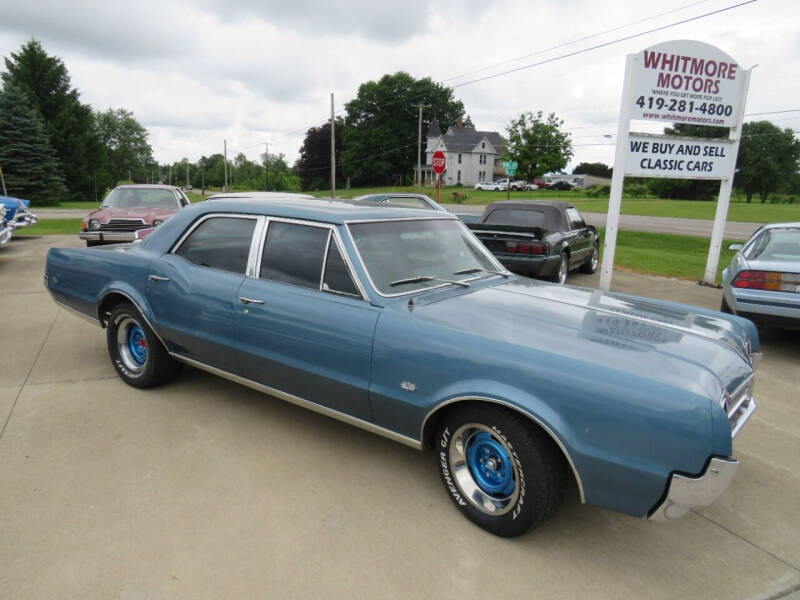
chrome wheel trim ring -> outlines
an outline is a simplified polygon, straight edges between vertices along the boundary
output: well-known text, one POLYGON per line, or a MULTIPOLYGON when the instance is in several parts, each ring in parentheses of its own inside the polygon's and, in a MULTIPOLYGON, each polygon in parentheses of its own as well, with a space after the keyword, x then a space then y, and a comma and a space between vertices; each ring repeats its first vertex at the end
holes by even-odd
POLYGON ((566 255, 562 255, 561 261, 559 269, 558 284, 563 284, 567 281, 568 265, 568 258, 566 255))
POLYGON ((149 353, 146 354, 143 362, 139 362, 133 354, 130 347, 130 333, 132 328, 136 327, 143 329, 137 321, 130 317, 125 316, 117 325, 117 333, 116 337, 118 353, 121 360, 125 368, 135 373, 141 373, 146 368, 149 353))
POLYGON ((514 453, 505 441, 490 428, 478 423, 467 423, 458 428, 452 437, 449 450, 449 461, 452 474, 457 485, 464 496, 474 508, 490 516, 501 516, 512 510, 516 503, 520 492, 520 476, 514 453), (473 439, 478 433, 488 433, 492 436, 492 440, 504 449, 510 462, 515 483, 513 490, 510 495, 499 498, 486 493, 475 479, 468 461, 468 450, 473 439))
POLYGON ((598 245, 593 247, 593 252, 591 260, 591 266, 592 270, 596 270, 599 260, 599 249, 598 245))

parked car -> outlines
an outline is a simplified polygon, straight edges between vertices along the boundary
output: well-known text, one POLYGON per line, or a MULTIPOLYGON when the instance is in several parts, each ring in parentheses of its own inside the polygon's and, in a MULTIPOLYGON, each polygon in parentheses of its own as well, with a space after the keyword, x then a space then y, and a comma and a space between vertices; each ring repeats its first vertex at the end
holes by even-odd
POLYGON ((354 201, 371 203, 375 203, 384 206, 394 206, 423 209, 436 210, 447 212, 446 209, 426 195, 413 193, 379 193, 364 195, 353 198, 354 201))
POLYGON ((513 180, 510 185, 512 191, 520 191, 528 189, 529 184, 527 180, 513 180))
POLYGON ((504 188, 495 182, 491 181, 483 181, 475 184, 474 188, 475 190, 498 191, 502 191, 504 188))
POLYGON ((746 244, 731 244, 728 248, 739 250, 722 274, 723 296, 721 308, 722 312, 733 313, 745 317, 759 324, 769 323, 789 328, 800 328, 800 222, 794 223, 778 223, 766 225, 757 230, 746 244))
POLYGON ((15 229, 15 225, 6 218, 7 211, 4 205, 0 205, 0 246, 5 245, 11 238, 15 229))
POLYGON ((569 203, 526 201, 500 201, 487 206, 478 222, 466 224, 504 266, 513 272, 532 277, 549 278, 558 283, 565 283, 570 271, 578 268, 584 273, 593 273, 598 266, 599 250, 598 232, 594 226, 587 225, 577 209, 569 203))
POLYGON ((670 520, 714 501, 728 486, 739 463, 733 456, 733 440, 755 409, 752 386, 760 339, 751 321, 715 311, 615 293, 553 285, 511 275, 456 217, 445 212, 295 199, 203 202, 180 211, 139 243, 109 248, 53 248, 48 251, 44 280, 55 301, 105 327, 111 363, 121 379, 132 387, 149 388, 170 381, 185 363, 416 448, 435 448, 434 456, 447 496, 467 518, 497 535, 516 536, 550 518, 561 500, 568 478, 574 477, 581 501, 640 517, 670 520))
POLYGON ((552 190, 557 190, 566 191, 571 190, 573 186, 569 182, 562 180, 546 184, 546 188, 552 190))
POLYGON ((508 178, 502 178, 494 181, 495 186, 498 186, 498 191, 507 191, 512 181, 508 178))
POLYGON ((109 243, 113 244, 134 241, 138 230, 158 227, 179 210, 189 206, 190 202, 181 189, 175 186, 159 185, 132 184, 115 187, 106 197, 99 208, 89 213, 83 220, 79 238, 86 241, 87 247, 109 243))
POLYGON ((6 219, 13 224, 16 229, 23 228, 37 224, 37 217, 29 211, 30 200, 6 196, 0 196, 0 205, 4 206, 6 210, 6 219))

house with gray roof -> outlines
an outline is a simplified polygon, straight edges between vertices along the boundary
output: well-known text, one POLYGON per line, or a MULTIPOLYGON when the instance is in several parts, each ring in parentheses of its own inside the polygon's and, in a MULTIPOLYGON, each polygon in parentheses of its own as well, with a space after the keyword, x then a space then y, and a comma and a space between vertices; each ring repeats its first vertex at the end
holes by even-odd
POLYGON ((441 150, 446 156, 448 166, 442 176, 442 185, 455 185, 460 183, 465 186, 472 186, 481 181, 491 181, 504 175, 501 158, 507 144, 497 131, 479 131, 472 127, 464 126, 460 118, 457 124, 448 128, 443 135, 438 120, 433 120, 427 132, 426 163, 422 168, 423 184, 432 186, 436 181, 431 165, 434 152, 441 150))

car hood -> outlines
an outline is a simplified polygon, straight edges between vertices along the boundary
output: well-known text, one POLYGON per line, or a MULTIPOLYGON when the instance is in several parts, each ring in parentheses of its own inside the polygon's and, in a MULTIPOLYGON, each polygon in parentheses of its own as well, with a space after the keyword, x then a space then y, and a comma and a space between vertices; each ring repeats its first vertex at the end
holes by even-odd
POLYGON ((86 218, 98 219, 102 223, 106 223, 108 219, 115 218, 142 219, 145 223, 149 223, 156 219, 165 219, 177 211, 177 208, 141 207, 101 207, 88 214, 86 218))
MULTIPOLYGON (((413 310, 421 318, 434 320, 447 327, 459 327, 475 335, 560 354, 611 369, 643 373, 675 383, 682 378, 693 377, 702 371, 704 380, 716 378, 719 385, 730 391, 741 383, 752 371, 746 352, 746 343, 751 333, 743 320, 712 311, 644 298, 590 289, 555 285, 533 280, 515 279, 501 284, 444 296, 418 299, 413 310), (683 368, 687 362, 695 366, 690 369, 683 368)), ((685 386, 707 388, 707 383, 696 381, 697 386, 685 386)), ((758 343, 753 331, 753 345, 758 343)))

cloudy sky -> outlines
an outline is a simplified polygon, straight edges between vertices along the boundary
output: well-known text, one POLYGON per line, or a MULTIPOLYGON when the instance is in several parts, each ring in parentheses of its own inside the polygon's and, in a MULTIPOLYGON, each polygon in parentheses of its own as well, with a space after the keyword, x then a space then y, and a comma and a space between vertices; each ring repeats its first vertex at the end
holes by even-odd
MULTIPOLYGON (((99 0, 57 1, 5 0, 0 23, 0 55, 7 56, 32 37, 64 60, 83 99, 98 109, 128 107, 148 130, 157 160, 165 162, 220 152, 227 137, 229 157, 240 151, 255 159, 269 141, 271 152, 283 152, 291 163, 296 158, 306 128, 322 123, 329 114, 330 93, 335 92, 337 113, 354 96, 360 83, 400 69, 452 85, 479 129, 503 131, 509 120, 525 110, 555 112, 572 134, 576 152, 572 163, 591 161, 613 162, 613 138, 616 128, 626 54, 671 39, 696 39, 718 46, 746 68, 758 64, 752 76, 747 113, 800 109, 800 4, 795 0, 760 0, 721 13, 496 78, 469 84, 479 77, 538 62, 644 32, 737 4, 737 0, 664 0, 660 2, 564 0, 541 2, 455 0, 388 2, 365 0, 333 3, 328 0, 196 0, 99 0)), ((800 130, 800 112, 765 116, 781 126, 800 130)))

